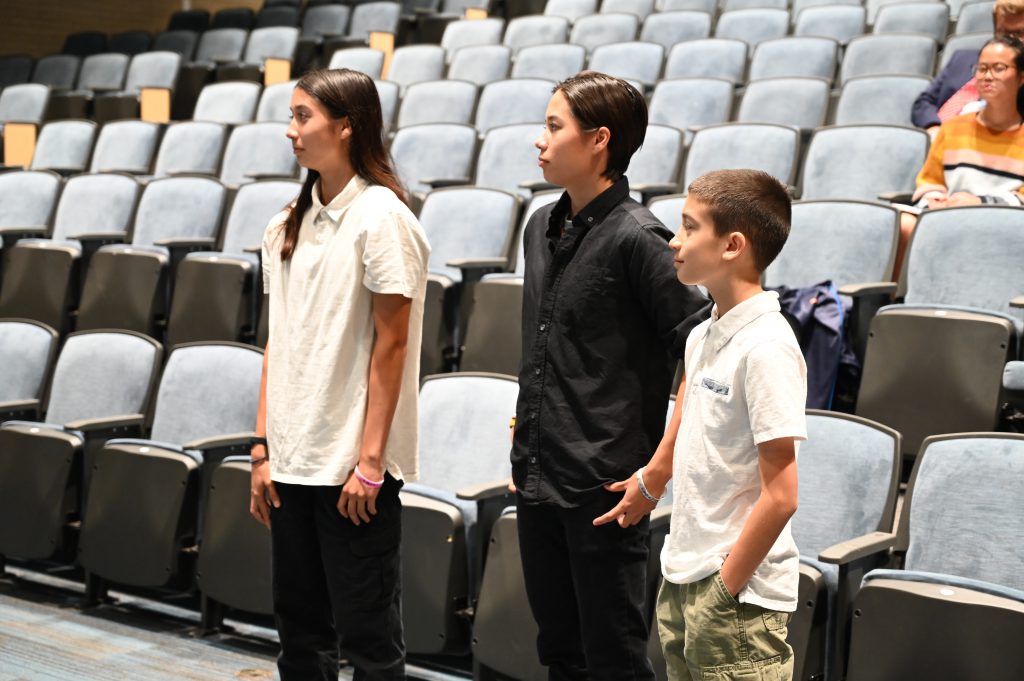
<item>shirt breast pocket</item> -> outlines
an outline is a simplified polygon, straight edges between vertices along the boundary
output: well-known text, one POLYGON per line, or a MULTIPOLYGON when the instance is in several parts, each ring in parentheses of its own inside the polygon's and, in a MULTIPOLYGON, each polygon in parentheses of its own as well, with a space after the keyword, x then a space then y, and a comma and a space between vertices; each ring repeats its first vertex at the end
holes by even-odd
POLYGON ((733 431, 735 398, 734 390, 730 383, 701 372, 696 377, 695 393, 701 410, 701 419, 705 432, 721 444, 728 444, 723 438, 733 431))
POLYGON ((570 329, 587 336, 606 334, 616 315, 616 299, 617 295, 615 279, 607 268, 593 265, 583 265, 566 271, 560 286, 559 298, 561 302, 563 323, 570 329))

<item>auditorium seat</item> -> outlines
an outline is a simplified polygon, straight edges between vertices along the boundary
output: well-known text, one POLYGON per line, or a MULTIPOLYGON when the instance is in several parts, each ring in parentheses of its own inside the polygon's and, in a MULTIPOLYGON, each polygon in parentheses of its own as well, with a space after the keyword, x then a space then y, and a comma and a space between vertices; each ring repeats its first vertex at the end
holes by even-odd
POLYGON ((41 58, 36 62, 31 79, 32 82, 47 85, 54 91, 70 90, 74 86, 81 64, 80 58, 72 55, 59 54, 41 58))
POLYGON ((188 586, 193 578, 183 551, 195 546, 202 523, 206 492, 214 466, 228 455, 249 451, 256 417, 262 371, 262 351, 244 344, 189 344, 173 349, 163 370, 151 427, 146 438, 111 438, 96 452, 82 519, 78 561, 86 571, 87 600, 102 600, 110 583, 144 587, 188 586))
POLYGON ((715 170, 741 167, 762 170, 772 175, 785 185, 794 186, 800 147, 800 132, 794 127, 756 123, 727 123, 702 128, 695 134, 687 156, 682 185, 686 187, 694 180, 706 173, 715 170))
POLYGON ((661 12, 676 11, 686 10, 687 11, 700 11, 713 16, 717 13, 717 4, 716 0, 658 0, 656 4, 656 9, 661 12))
POLYGON ((105 52, 107 49, 107 35, 98 31, 82 31, 69 34, 65 37, 61 53, 76 56, 83 59, 87 57, 105 52))
POLYGON ((834 79, 838 61, 839 46, 832 38, 796 37, 791 36, 762 42, 756 48, 750 63, 749 80, 784 77, 804 77, 823 78, 830 82, 834 79))
POLYGON ((674 193, 679 190, 679 173, 683 158, 684 140, 682 132, 675 127, 652 124, 647 127, 643 143, 638 151, 632 156, 626 173, 631 191, 643 196, 642 204, 651 196, 674 193))
POLYGON ((753 122, 770 123, 795 127, 805 134, 824 124, 830 101, 830 89, 828 80, 815 77, 779 77, 748 81, 736 118, 737 122, 748 123, 753 122))
POLYGON ((129 56, 134 56, 148 51, 152 49, 153 36, 149 32, 145 31, 133 30, 111 34, 108 51, 125 54, 129 56))
POLYGON ((167 51, 179 54, 183 64, 193 60, 199 39, 199 34, 193 31, 180 30, 175 31, 166 31, 159 33, 155 36, 152 49, 156 51, 167 51))
MULTIPOLYGON (((228 80, 245 80, 257 82, 263 82, 265 67, 268 60, 281 60, 293 65, 300 31, 294 26, 286 27, 278 26, 254 29, 250 34, 240 61, 221 65, 217 71, 217 79, 221 81, 228 80)), ((291 75, 291 66, 289 66, 289 79, 291 75)))
POLYGON ((66 120, 47 123, 41 128, 30 167, 34 170, 51 170, 66 175, 84 172, 91 155, 97 127, 94 122, 85 120, 66 120))
POLYGON ((71 333, 60 352, 49 388, 45 410, 26 421, 6 421, 0 429, 0 554, 26 559, 60 558, 71 563, 75 546, 73 535, 67 531, 67 522, 79 520, 83 499, 84 483, 92 472, 93 457, 98 446, 109 437, 135 432, 142 426, 161 364, 162 350, 159 343, 138 334, 107 331, 71 333))
POLYGON ((431 654, 469 652, 470 623, 456 612, 474 602, 491 527, 510 497, 504 486, 511 471, 508 458, 508 417, 515 412, 518 385, 514 377, 491 374, 447 374, 427 377, 421 385, 419 431, 420 457, 420 480, 403 488, 403 603, 405 639, 409 652, 431 654))
MULTIPOLYGON (((61 176, 51 171, 17 171, 0 174, 0 249, 10 248, 19 238, 44 236, 49 228, 62 187, 61 176)), ((0 259, 4 257, 0 250, 0 259)))
POLYGON ((260 253, 264 232, 271 219, 287 207, 298 195, 301 184, 293 180, 271 180, 249 183, 239 188, 227 217, 217 249, 188 253, 176 268, 174 294, 168 318, 167 342, 170 346, 196 341, 249 341, 255 336, 257 316, 262 299, 262 274, 260 268, 260 253))
POLYGON ((794 24, 796 18, 802 10, 812 7, 845 5, 848 6, 863 6, 862 0, 793 0, 791 8, 791 13, 794 19, 794 24))
POLYGON ((235 62, 241 59, 248 37, 247 31, 235 27, 207 31, 201 35, 195 53, 194 61, 184 64, 180 71, 172 118, 178 120, 190 118, 203 88, 212 80, 218 65, 235 62))
POLYGON ((299 6, 283 5, 277 5, 273 6, 264 6, 256 15, 253 28, 256 30, 263 28, 280 27, 295 27, 299 26, 300 10, 299 6))
POLYGON ((985 0, 981 2, 970 2, 962 4, 956 22, 955 34, 960 35, 970 33, 987 33, 991 35, 994 31, 992 10, 993 4, 990 0, 985 0))
POLYGON ((230 187, 236 187, 255 180, 273 178, 280 179, 295 178, 299 170, 290 142, 286 137, 288 123, 280 122, 263 122, 237 126, 232 131, 226 146, 219 176, 220 181, 230 187))
POLYGON ((50 90, 48 86, 36 83, 22 83, 9 85, 0 92, 0 135, 2 135, 4 124, 12 122, 34 124, 38 128, 42 123, 50 96, 50 90))
POLYGON ((614 13, 584 16, 576 20, 571 29, 569 42, 583 46, 589 54, 598 46, 607 44, 634 41, 638 31, 639 21, 638 17, 632 14, 614 13))
POLYGON ((172 100, 176 85, 181 62, 181 56, 174 52, 158 52, 154 51, 141 54, 133 57, 129 66, 123 91, 101 93, 94 99, 94 119, 100 123, 126 118, 138 118, 140 114, 142 89, 160 89, 168 92, 168 104, 172 100))
POLYGON ((1012 681, 1024 673, 1024 660, 1020 653, 1020 633, 1024 628, 1024 581, 1020 569, 1024 539, 1024 498, 1019 481, 1024 474, 1024 436, 1016 434, 972 433, 927 438, 909 483, 896 535, 876 533, 856 541, 856 551, 870 559, 884 558, 892 547, 896 569, 879 569, 868 572, 854 602, 847 678, 851 681, 878 681, 897 678, 938 678, 949 675, 966 681, 985 680, 1012 681))
POLYGON ((918 95, 928 87, 930 80, 923 76, 868 76, 849 79, 842 88, 836 106, 834 117, 834 125, 879 124, 912 127, 911 114, 912 106, 918 95))
POLYGON ((910 33, 929 35, 939 43, 944 42, 949 24, 949 6, 944 2, 902 2, 885 6, 880 8, 873 25, 873 34, 910 33))
POLYGON ((984 44, 991 40, 993 35, 991 31, 984 32, 959 34, 949 37, 941 54, 936 67, 936 73, 940 72, 945 67, 956 51, 964 49, 976 50, 980 50, 984 44))
POLYGON ((167 28, 168 31, 177 31, 182 30, 200 33, 206 31, 209 26, 210 14, 208 10, 193 10, 177 10, 170 17, 167 28))
MULTIPOLYGON (((686 198, 686 193, 655 196, 648 203, 648 208, 663 225, 673 233, 677 233, 681 227, 682 217, 682 211, 686 198)), ((684 191, 688 188, 684 186, 684 191)))
POLYGON ((713 35, 718 38, 741 40, 747 43, 751 52, 763 41, 783 37, 788 33, 790 20, 789 13, 784 9, 760 8, 762 9, 744 9, 724 12, 718 19, 713 35))
POLYGON ((461 48, 455 51, 450 61, 447 78, 468 81, 482 87, 490 83, 503 80, 508 77, 511 63, 512 52, 509 47, 501 45, 481 45, 461 48))
POLYGON ((353 40, 366 41, 371 32, 379 32, 397 34, 399 20, 401 8, 397 2, 373 1, 355 5, 351 17, 348 38, 353 40))
POLYGON ((440 45, 446 52, 447 60, 450 61, 455 51, 463 47, 500 44, 505 30, 505 20, 498 18, 489 18, 480 20, 459 20, 448 23, 441 38, 440 45))
POLYGON ((122 241, 131 223, 140 186, 134 178, 119 174, 91 174, 72 177, 65 183, 48 238, 31 238, 19 240, 12 248, 5 248, 4 284, 0 288, 0 317, 20 317, 38 320, 63 332, 68 326, 68 312, 77 302, 78 285, 89 256, 102 244, 122 241))
POLYGON ((33 58, 27 55, 2 55, 0 58, 0 90, 12 85, 27 83, 30 79, 34 63, 33 58))
POLYGON ((331 57, 327 68, 333 69, 346 68, 362 72, 375 79, 379 79, 382 73, 385 56, 383 52, 366 47, 353 47, 336 50, 331 57))
POLYGON ((545 180, 537 162, 538 151, 534 144, 541 132, 536 124, 518 124, 491 128, 485 136, 477 158, 475 180, 477 186, 494 188, 518 194, 524 199, 528 199, 531 191, 551 187, 545 180))
POLYGON ((675 78, 661 80, 655 87, 649 106, 649 123, 672 126, 683 132, 686 146, 692 141, 694 130, 700 127, 727 122, 732 111, 735 88, 731 81, 714 78, 675 78))
POLYGON ((640 31, 639 40, 661 44, 667 52, 676 44, 684 41, 709 38, 711 29, 711 16, 705 12, 685 11, 659 12, 649 15, 644 21, 640 31))
POLYGON ((567 18, 560 16, 538 15, 531 15, 514 18, 508 24, 503 39, 503 44, 511 48, 518 55, 519 50, 528 47, 553 45, 567 42, 568 38, 570 22, 567 18))
POLYGON ((853 39, 846 48, 840 71, 840 85, 853 77, 871 75, 891 75, 896 74, 931 75, 935 63, 936 43, 931 37, 922 35, 868 35, 853 39))
POLYGON ((793 32, 794 36, 809 36, 826 37, 838 41, 840 45, 845 45, 855 38, 864 34, 866 26, 866 10, 858 4, 829 5, 811 6, 800 11, 796 16, 796 21, 793 32))
POLYGON ((273 121, 289 123, 291 119, 290 109, 291 105, 291 100, 297 81, 293 80, 265 87, 261 95, 255 117, 255 122, 269 122, 273 121))
POLYGON ((597 0, 548 0, 545 5, 544 14, 548 16, 553 16, 562 17, 572 23, 583 17, 597 13, 598 4, 597 0))
POLYGON ((742 84, 745 79, 748 51, 746 43, 736 40, 717 38, 708 38, 688 41, 675 45, 670 51, 666 59, 663 79, 671 79, 688 77, 715 78, 725 79, 737 84, 742 84))
POLYGON ((627 80, 636 81, 642 84, 640 91, 641 95, 654 86, 661 74, 665 51, 661 44, 633 41, 600 45, 592 51, 588 65, 589 69, 627 80))
POLYGON ((587 52, 581 45, 564 44, 525 46, 519 50, 512 68, 511 77, 515 79, 521 78, 549 79, 553 81, 559 81, 574 75, 583 69, 587 52))
POLYGON ((51 99, 48 116, 50 119, 87 118, 92 112, 92 103, 97 94, 123 90, 130 59, 127 55, 116 53, 102 53, 92 55, 83 59, 74 90, 55 92, 51 99))
POLYGON ((439 80, 443 77, 445 62, 445 54, 444 49, 437 45, 410 45, 395 49, 385 79, 397 83, 403 96, 408 86, 414 83, 425 81, 439 80))
POLYGON ((201 121, 180 121, 168 126, 163 136, 154 166, 153 174, 156 179, 178 174, 189 173, 205 175, 217 175, 219 168, 227 136, 226 126, 220 123, 201 121))
POLYGON ((241 7, 223 9, 214 14, 210 26, 210 30, 227 29, 237 29, 247 31, 253 30, 254 18, 254 13, 252 9, 241 7))
POLYGON ((600 13, 622 13, 631 14, 637 17, 641 22, 654 12, 654 0, 603 0, 600 7, 600 13))
POLYGON ((393 128, 395 116, 398 108, 400 88, 397 84, 387 81, 375 79, 374 84, 377 91, 381 106, 383 125, 383 130, 387 133, 393 128))
POLYGON ((915 179, 926 158, 929 142, 927 134, 921 130, 895 126, 865 125, 820 127, 813 135, 803 164, 801 197, 805 199, 837 198, 875 200, 884 192, 913 192, 915 185, 915 179), (841 164, 836 164, 836 159, 843 159, 841 164))
POLYGON ((88 263, 77 318, 77 329, 117 328, 156 335, 157 321, 166 315, 170 286, 168 276, 188 251, 208 249, 215 243, 225 200, 226 189, 214 179, 195 177, 173 177, 152 181, 145 186, 136 211, 130 236, 124 244, 109 244, 99 248, 88 263))
POLYGON ((344 36, 347 32, 351 11, 349 5, 339 4, 309 6, 303 16, 300 35, 296 50, 296 67, 300 72, 313 65, 325 63, 331 57, 324 53, 323 47, 326 40, 344 36))
POLYGON ((396 125, 398 129, 411 125, 437 123, 470 124, 476 105, 478 90, 476 85, 466 81, 445 79, 441 80, 415 82, 407 88, 401 102, 396 125))
POLYGON ((926 436, 942 433, 995 430, 1000 417, 1002 376, 1006 362, 1016 357, 1024 314, 1010 303, 1024 288, 1024 270, 1019 266, 1024 256, 1024 240, 1018 238, 1024 228, 1024 212, 1012 206, 973 206, 922 212, 911 239, 899 292, 904 294, 904 304, 884 306, 872 320, 856 410, 858 414, 894 427, 904 435, 904 452, 912 458, 926 436))
POLYGON ((192 118, 196 121, 208 121, 222 123, 229 125, 239 125, 253 122, 261 90, 260 84, 247 82, 225 82, 207 85, 202 90, 196 103, 192 118))
POLYGON ((4 366, 4 380, 0 382, 0 423, 12 420, 35 420, 41 417, 44 391, 49 380, 57 350, 59 337, 55 330, 44 324, 30 320, 14 319, 0 319, 0 366, 4 366))
POLYGON ((532 123, 540 125, 544 123, 546 109, 551 96, 554 83, 548 80, 518 78, 489 84, 483 88, 476 110, 475 125, 479 135, 485 135, 490 129, 504 125, 532 123))
POLYGON ((121 172, 142 175, 149 173, 156 152, 160 129, 159 124, 136 120, 120 120, 106 123, 101 129, 92 156, 89 173, 102 173, 121 172))
POLYGON ((446 180, 443 184, 464 184, 469 182, 477 148, 477 134, 475 129, 469 126, 446 124, 431 124, 420 126, 410 126, 398 131, 393 139, 390 151, 394 159, 396 170, 404 186, 413 194, 423 195, 430 191, 433 183, 446 180))

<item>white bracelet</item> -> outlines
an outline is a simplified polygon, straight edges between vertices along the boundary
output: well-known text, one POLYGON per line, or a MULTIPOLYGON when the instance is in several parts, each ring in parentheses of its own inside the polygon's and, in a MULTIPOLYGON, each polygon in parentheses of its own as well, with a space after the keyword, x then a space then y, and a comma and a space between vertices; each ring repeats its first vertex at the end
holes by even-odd
POLYGON ((651 494, 645 484, 642 474, 645 468, 646 467, 641 467, 635 474, 639 489, 642 495, 649 501, 656 503, 665 498, 664 494, 660 497, 656 497, 651 494))

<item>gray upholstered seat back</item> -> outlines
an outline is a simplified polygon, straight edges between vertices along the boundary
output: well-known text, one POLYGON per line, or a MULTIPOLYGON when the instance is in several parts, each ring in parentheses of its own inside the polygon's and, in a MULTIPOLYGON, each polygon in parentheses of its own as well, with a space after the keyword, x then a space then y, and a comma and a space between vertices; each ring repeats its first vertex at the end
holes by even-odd
POLYGON ((967 437, 932 440, 919 460, 917 473, 908 496, 908 542, 905 569, 948 574, 986 581, 1020 590, 1024 589, 1024 512, 1024 484, 1024 440, 1019 436, 967 437))
POLYGON ((43 118, 49 98, 50 90, 48 86, 36 83, 26 83, 15 85, 9 85, 0 92, 0 126, 6 122, 25 122, 40 123, 43 118))
POLYGON ((220 175, 221 182, 231 185, 240 185, 254 180, 247 174, 254 173, 269 174, 278 177, 294 177, 297 171, 297 166, 290 142, 285 135, 289 124, 280 122, 264 122, 240 126, 234 129, 226 147, 220 175))
POLYGON ((5 88, 9 86, 28 82, 30 78, 34 62, 30 56, 26 55, 5 55, 0 58, 0 88, 5 88))
POLYGON ((579 45, 557 43, 549 45, 535 45, 524 47, 518 52, 510 74, 512 78, 525 78, 548 79, 554 82, 562 80, 583 70, 586 57, 586 49, 579 45))
POLYGON ((477 161, 476 184, 520 194, 524 199, 529 197, 529 192, 519 187, 520 183, 528 181, 543 181, 543 174, 537 162, 538 151, 533 143, 539 135, 540 129, 536 124, 520 124, 493 128, 487 133, 481 146, 477 161))
POLYGON ((224 242, 221 250, 226 253, 241 254, 248 248, 259 247, 262 241, 263 234, 271 218, 284 209, 297 197, 302 184, 297 181, 262 181, 243 185, 236 194, 225 228, 224 242))
POLYGON ((559 43, 563 43, 567 40, 569 31, 569 22, 565 17, 555 16, 542 16, 534 15, 513 18, 508 24, 503 39, 503 44, 517 51, 525 47, 539 45, 551 45, 559 43))
POLYGON ((672 184, 677 182, 683 153, 683 134, 677 128, 659 125, 648 125, 643 144, 630 160, 626 173, 631 186, 642 184, 672 184))
POLYGON ((831 545, 877 531, 891 531, 892 507, 886 505, 895 491, 894 469, 899 457, 896 432, 864 420, 821 412, 807 415, 808 440, 800 444, 798 459, 799 489, 799 505, 790 527, 801 554, 814 557, 831 545))
POLYGON ((748 47, 743 41, 721 38, 696 39, 675 45, 670 51, 666 60, 663 78, 670 79, 687 77, 720 78, 736 83, 743 82, 745 73, 748 47))
POLYGON ((440 45, 447 51, 449 60, 455 51, 463 47, 482 45, 496 45, 501 41, 505 26, 504 20, 499 18, 490 18, 481 20, 456 20, 446 25, 440 45))
POLYGON ((682 211, 686 198, 684 194, 675 194, 673 195, 665 195, 659 196, 651 200, 648 207, 655 217, 673 233, 677 233, 681 226, 682 218, 682 211))
POLYGON ((393 124, 398 105, 400 89, 398 85, 389 81, 375 80, 374 82, 380 101, 382 114, 382 118, 385 130, 389 129, 393 124))
POLYGON ((483 90, 477 106, 475 122, 479 134, 486 134, 490 129, 505 125, 527 123, 543 124, 547 105, 551 97, 553 85, 547 80, 524 78, 517 78, 488 84, 483 90))
POLYGON ((438 45, 411 45, 395 49, 386 79, 397 83, 404 89, 415 82, 432 81, 442 78, 445 64, 445 51, 438 45))
POLYGON ((751 60, 749 74, 749 80, 778 77, 808 77, 823 78, 831 81, 835 75, 838 47, 838 43, 830 38, 806 37, 788 37, 765 41, 758 45, 751 60))
POLYGON ((635 41, 599 45, 592 52, 589 65, 590 69, 625 79, 635 80, 645 84, 654 85, 661 73, 665 50, 661 44, 635 41))
POLYGON ((0 320, 0 362, 3 378, 0 382, 0 403, 8 401, 35 399, 40 398, 46 379, 52 353, 58 339, 54 331, 39 324, 15 320, 0 320))
POLYGON ((984 44, 991 40, 993 35, 991 31, 982 32, 951 36, 946 42, 937 69, 940 73, 948 63, 956 51, 964 49, 980 51, 984 44))
POLYGON ((54 239, 68 239, 82 234, 105 233, 126 233, 130 226, 139 192, 139 184, 133 177, 117 174, 88 174, 70 178, 64 188, 55 215, 52 235, 54 239))
POLYGON ((765 272, 764 282, 766 286, 805 287, 830 279, 836 285, 888 281, 891 277, 898 230, 897 209, 874 203, 837 201, 799 201, 793 205, 791 231, 781 253, 765 272))
POLYGON ((23 171, 0 174, 0 228, 15 227, 44 227, 49 225, 61 188, 61 178, 54 173, 46 171, 23 171))
POLYGON ((842 62, 840 83, 845 83, 847 79, 858 76, 871 75, 909 74, 931 75, 934 66, 936 51, 936 41, 930 37, 921 35, 872 35, 857 38, 851 41, 847 48, 842 62))
POLYGON ((140 199, 132 233, 132 244, 139 246, 154 245, 156 241, 179 238, 211 238, 216 236, 220 222, 226 190, 222 184, 212 179, 192 177, 176 177, 151 181, 146 187, 140 199))
POLYGON ((797 130, 783 126, 755 123, 734 123, 706 127, 697 132, 692 142, 684 174, 684 186, 705 173, 713 170, 733 168, 753 168, 767 172, 786 184, 792 184, 795 172, 799 135, 797 130))
POLYGON ((124 83, 130 59, 127 55, 116 53, 103 53, 89 56, 83 60, 79 74, 76 87, 80 90, 90 90, 94 89, 109 90, 121 89, 124 83))
POLYGON ((640 40, 661 44, 667 52, 675 45, 681 42, 709 37, 711 28, 711 15, 705 12, 681 10, 682 11, 660 12, 650 15, 644 20, 639 36, 640 40))
POLYGON ((482 45, 461 48, 455 51, 451 59, 448 72, 448 78, 469 81, 481 86, 504 79, 508 76, 511 63, 512 50, 506 46, 500 45, 482 45))
POLYGON ((649 123, 673 126, 683 131, 687 144, 692 140, 693 134, 688 128, 695 126, 708 126, 728 121, 732 110, 735 87, 730 80, 707 78, 680 78, 660 81, 656 86, 650 102, 649 115, 649 123))
POLYGON ((849 79, 843 86, 837 105, 834 121, 836 125, 861 124, 880 124, 910 126, 912 106, 917 97, 928 87, 929 79, 922 76, 869 76, 849 79))
POLYGON ((385 54, 378 50, 362 47, 354 47, 334 51, 330 59, 329 68, 334 69, 346 68, 364 73, 375 79, 380 78, 382 71, 385 54))
POLYGON ((224 28, 206 31, 201 36, 196 52, 195 61, 200 62, 225 61, 236 61, 241 57, 248 35, 247 31, 236 28, 224 28))
POLYGON ((299 36, 299 29, 294 27, 276 26, 275 27, 259 28, 251 32, 245 49, 243 61, 247 63, 261 64, 268 58, 292 59, 299 36))
POLYGON ((199 37, 196 32, 188 30, 169 30, 157 34, 154 40, 153 46, 153 50, 158 51, 167 51, 174 52, 180 55, 183 60, 191 60, 195 52, 199 37))
POLYGON ((265 88, 260 98, 256 114, 256 122, 274 121, 286 123, 290 121, 290 107, 291 99, 297 80, 293 80, 275 84, 265 88))
POLYGON ((217 122, 234 125, 244 124, 253 121, 261 89, 260 84, 239 81, 210 84, 203 88, 196 103, 193 119, 197 120, 217 122))
POLYGON ((306 38, 314 38, 326 35, 344 35, 347 29, 351 10, 347 5, 330 4, 328 5, 312 6, 308 8, 303 17, 301 37, 306 38))
POLYGON ((514 274, 520 277, 525 275, 525 262, 523 236, 525 228, 533 214, 542 207, 558 200, 563 192, 559 189, 534 192, 525 206, 520 223, 520 227, 516 235, 516 248, 514 274))
POLYGON ((575 44, 581 45, 590 53, 598 46, 606 44, 631 41, 635 39, 638 29, 639 19, 635 15, 620 13, 609 13, 585 16, 575 21, 572 28, 569 41, 575 44))
POLYGON ((62 425, 75 420, 144 413, 147 407, 147 402, 154 372, 158 369, 161 357, 161 348, 156 342, 137 334, 118 332, 83 332, 69 336, 58 358, 51 387, 45 422, 62 425))
POLYGON ((354 6, 349 29, 350 36, 354 38, 367 38, 370 32, 377 32, 396 33, 402 6, 396 2, 369 2, 354 6))
POLYGON ((878 34, 903 33, 916 33, 928 35, 938 41, 943 41, 947 33, 949 21, 949 6, 944 2, 928 2, 924 3, 903 3, 887 6, 880 9, 873 25, 873 33, 878 34))
POLYGON ((955 31, 957 35, 962 34, 980 32, 985 32, 992 34, 994 30, 992 7, 993 3, 977 2, 964 3, 958 8, 951 4, 950 9, 955 11, 959 9, 955 31))
POLYGON ((992 310, 1017 318, 1019 327, 1024 316, 1020 309, 1009 307, 1009 300, 1024 291, 1024 238, 1024 211, 1017 207, 977 206, 924 212, 913 236, 906 266, 906 303, 964 306, 992 310))
POLYGON ((125 90, 129 92, 139 92, 143 87, 174 88, 181 61, 181 57, 178 53, 170 51, 154 51, 140 54, 132 58, 125 85, 125 90))
POLYGON ((48 85, 54 90, 67 90, 73 87, 82 61, 77 56, 60 54, 43 57, 36 63, 32 78, 32 82, 48 85))
POLYGON ((105 124, 101 130, 93 154, 89 172, 119 171, 142 174, 147 173, 152 163, 155 152, 159 130, 158 124, 137 120, 121 120, 105 124))
POLYGON ((820 126, 824 123, 829 103, 830 89, 829 82, 822 78, 800 77, 786 78, 770 78, 748 83, 737 116, 738 122, 760 122, 794 126, 808 131, 820 126))
POLYGON ((821 6, 809 7, 800 11, 796 16, 794 31, 794 36, 816 36, 832 38, 844 44, 864 33, 866 21, 866 10, 861 6, 840 5, 836 6, 821 6))
POLYGON ((683 10, 704 12, 710 15, 716 14, 718 4, 717 0, 657 0, 656 6, 660 12, 677 11, 683 10))
POLYGON ((151 435, 153 440, 181 445, 200 439, 229 434, 252 432, 255 427, 262 367, 262 353, 254 348, 234 345, 201 344, 176 348, 171 354, 163 372, 158 393, 151 435))
POLYGON ((753 48, 763 41, 785 36, 789 28, 789 12, 783 9, 761 8, 752 8, 725 12, 719 17, 715 30, 715 37, 743 40, 753 48))
POLYGON ((469 124, 476 104, 477 88, 475 84, 465 81, 445 79, 434 81, 426 81, 413 84, 408 87, 398 112, 397 126, 400 128, 409 125, 432 123, 446 123, 469 124))
POLYGON ((420 182, 425 179, 458 178, 469 178, 475 152, 477 136, 475 130, 469 126, 446 124, 432 124, 405 128, 397 132, 391 146, 391 152, 399 175, 403 183, 410 191, 419 192, 429 191, 430 187, 420 182))
POLYGON ((419 218, 431 245, 431 252, 428 265, 431 273, 443 274, 455 281, 461 281, 460 269, 446 265, 451 260, 480 257, 485 258, 506 256, 518 210, 518 200, 509 193, 495 190, 469 187, 438 190, 430 193, 423 204, 419 218))
POLYGON ((212 122, 196 121, 182 121, 169 126, 163 137, 154 167, 154 176, 158 178, 163 177, 171 173, 187 172, 214 175, 218 169, 226 138, 226 130, 224 125, 212 122))
POLYGON ((40 132, 31 166, 32 169, 58 168, 63 169, 85 169, 89 160, 96 132, 96 124, 90 121, 79 120, 52 121, 43 126, 40 132))
POLYGON ((562 17, 574 22, 579 19, 597 12, 598 0, 550 0, 545 4, 544 15, 562 17))
POLYGON ((626 13, 635 15, 642 20, 654 11, 654 0, 603 0, 600 9, 600 13, 626 13))
POLYGON ((802 177, 803 190, 802 197, 806 199, 836 198, 874 200, 884 192, 913 192, 915 185, 915 179, 926 158, 929 142, 927 134, 921 130, 892 126, 859 126, 838 126, 820 129, 813 136, 806 155, 802 177), (839 165, 835 159, 843 159, 839 165))
POLYGON ((518 383, 510 377, 449 374, 426 379, 420 390, 419 446, 420 450, 420 482, 424 485, 453 492, 469 485, 503 479, 510 476, 508 423, 509 415, 514 413, 518 390, 518 383))

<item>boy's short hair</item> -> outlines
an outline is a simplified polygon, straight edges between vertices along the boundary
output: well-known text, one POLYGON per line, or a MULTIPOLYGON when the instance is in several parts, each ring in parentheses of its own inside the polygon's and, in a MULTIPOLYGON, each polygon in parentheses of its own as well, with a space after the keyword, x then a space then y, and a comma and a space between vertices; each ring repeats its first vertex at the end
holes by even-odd
POLYGON ((608 147, 608 164, 601 176, 615 181, 624 175, 632 156, 644 141, 648 120, 648 114, 646 102, 642 94, 626 81, 595 71, 583 71, 558 83, 552 92, 562 92, 573 116, 585 132, 605 127, 611 132, 608 147))
POLYGON ((733 232, 740 232, 746 236, 751 246, 757 271, 763 272, 774 260, 782 249, 789 235, 791 219, 791 200, 786 189, 777 179, 763 171, 747 169, 731 169, 708 172, 695 180, 688 187, 688 194, 705 205, 712 220, 716 234, 721 236, 733 232))
POLYGON ((1021 16, 1024 12, 1024 0, 996 0, 992 9, 994 17, 1021 16))

